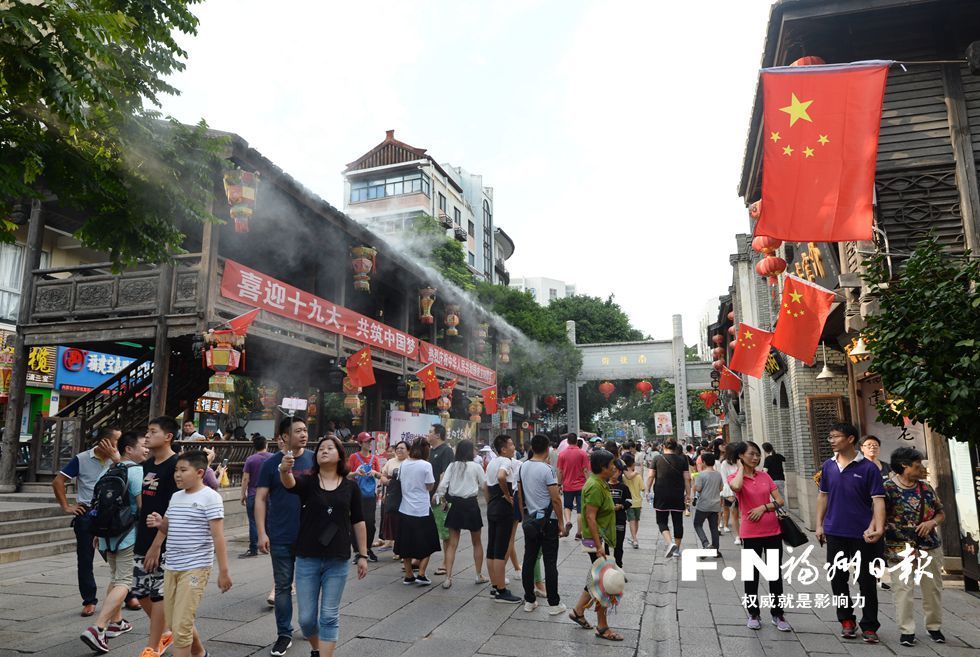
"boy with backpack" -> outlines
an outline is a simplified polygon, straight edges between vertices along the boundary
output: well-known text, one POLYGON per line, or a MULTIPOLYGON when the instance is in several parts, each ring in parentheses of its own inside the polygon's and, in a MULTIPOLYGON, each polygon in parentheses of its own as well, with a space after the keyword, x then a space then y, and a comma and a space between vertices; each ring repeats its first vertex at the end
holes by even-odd
POLYGON ((154 512, 147 517, 147 525, 156 529, 167 537, 167 558, 164 568, 164 611, 166 624, 173 632, 174 657, 190 657, 193 645, 199 654, 207 655, 195 629, 195 617, 216 556, 219 570, 218 587, 223 594, 233 586, 228 571, 226 546, 223 534, 224 506, 222 496, 202 483, 207 466, 207 457, 201 450, 181 453, 177 458, 175 470, 175 481, 179 490, 175 492, 164 515, 154 512))
POLYGON ((121 607, 128 594, 132 579, 133 556, 144 471, 140 465, 147 457, 143 439, 131 431, 119 436, 116 449, 120 455, 120 461, 110 467, 95 484, 91 509, 88 513, 92 533, 98 537, 99 550, 109 564, 111 575, 107 594, 93 626, 88 627, 80 636, 81 640, 97 653, 108 653, 107 640, 132 631, 132 625, 121 616, 121 607))

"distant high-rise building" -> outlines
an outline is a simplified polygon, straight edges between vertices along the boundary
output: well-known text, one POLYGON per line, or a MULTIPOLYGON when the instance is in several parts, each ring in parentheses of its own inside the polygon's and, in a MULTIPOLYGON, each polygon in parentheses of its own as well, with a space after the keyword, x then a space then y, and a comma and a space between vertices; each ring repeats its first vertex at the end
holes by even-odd
POLYGON ((529 292, 539 305, 546 306, 553 300, 575 295, 575 286, 556 279, 536 277, 513 278, 510 283, 511 288, 529 292))
POLYGON ((503 230, 494 226, 493 187, 483 185, 483 175, 470 173, 462 167, 438 162, 423 148, 416 148, 395 139, 393 130, 388 130, 384 141, 348 165, 345 171, 345 211, 349 216, 382 234, 394 234, 410 228, 420 216, 432 216, 455 239, 463 244, 468 266, 475 275, 493 283, 508 284, 509 276, 505 262, 514 253, 514 242, 503 230))

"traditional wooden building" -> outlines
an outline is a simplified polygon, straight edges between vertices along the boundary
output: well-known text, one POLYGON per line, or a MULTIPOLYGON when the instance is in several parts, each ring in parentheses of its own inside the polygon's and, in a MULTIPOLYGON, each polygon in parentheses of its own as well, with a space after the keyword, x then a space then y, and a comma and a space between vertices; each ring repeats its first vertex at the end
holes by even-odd
MULTIPOLYGON (((963 56, 969 44, 980 39, 980 3, 964 0, 781 0, 772 7, 761 66, 785 66, 803 56, 818 56, 831 64, 875 59, 905 62, 891 67, 885 94, 876 173, 875 241, 837 244, 785 244, 782 254, 790 264, 790 271, 838 292, 842 296, 824 330, 827 358, 820 356, 813 368, 789 358, 778 378, 767 375, 759 385, 743 390, 743 407, 760 409, 765 418, 744 424, 750 437, 782 446, 793 469, 786 472, 792 498, 808 526, 813 524, 816 490, 810 478, 830 452, 825 439, 830 422, 850 419, 864 434, 873 433, 882 438, 884 459, 898 445, 913 444, 926 451, 934 483, 947 505, 949 516, 944 535, 948 569, 963 568, 969 586, 976 588, 980 573, 975 548, 979 529, 975 475, 980 473, 976 448, 941 437, 924 426, 910 432, 878 424, 873 402, 882 385, 868 369, 868 361, 849 353, 868 315, 877 311, 876 303, 860 280, 862 254, 885 250, 896 268, 928 232, 937 233, 944 248, 954 253, 980 248, 980 199, 976 164, 980 153, 980 77, 973 75, 963 56), (745 398, 745 394, 762 396, 755 404, 745 398), (817 377, 826 363, 830 376, 817 377)), ((761 88, 753 108, 739 190, 747 206, 761 197, 763 145, 761 88)), ((737 319, 771 327, 771 301, 755 283, 739 282, 736 274, 733 288, 737 319)), ((741 244, 734 261, 758 258, 741 244)))
MULTIPOLYGON (((455 415, 465 417, 466 398, 495 383, 492 349, 477 349, 474 326, 489 317, 412 256, 401 252, 315 195, 236 135, 225 135, 229 141, 229 161, 243 171, 257 172, 260 180, 248 232, 236 232, 220 174, 215 176, 212 210, 224 223, 180 227, 185 233, 184 252, 165 265, 132 267, 114 274, 109 263, 41 268, 39 255, 46 230, 71 235, 86 218, 47 201, 35 203, 30 218, 10 403, 7 408, 5 453, 18 442, 27 348, 40 345, 62 345, 135 357, 130 365, 53 416, 42 418, 29 449, 18 450, 20 479, 43 478, 55 474, 99 426, 110 423, 124 429, 144 427, 148 417, 185 412, 208 388, 209 371, 202 362, 203 333, 252 308, 263 309, 248 332, 243 369, 249 377, 278 381, 282 396, 306 396, 311 389, 322 399, 324 392, 340 392, 345 357, 370 344, 378 384, 363 390, 363 429, 383 431, 391 402, 405 401, 405 378, 428 363, 435 363, 440 379, 457 379, 455 415), (370 272, 353 271, 351 248, 373 247, 370 272), (430 324, 420 314, 420 288, 436 288, 430 324), (444 330, 447 304, 457 305, 458 337, 444 330)), ((7 462, 2 482, 9 488, 15 482, 13 464, 7 462)))

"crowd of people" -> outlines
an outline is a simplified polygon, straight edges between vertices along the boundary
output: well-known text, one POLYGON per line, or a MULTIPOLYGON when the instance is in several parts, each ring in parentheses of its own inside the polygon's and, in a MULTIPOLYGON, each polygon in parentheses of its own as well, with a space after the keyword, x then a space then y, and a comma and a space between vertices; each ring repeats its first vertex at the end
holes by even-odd
MULTIPOLYGON (((284 656, 293 643, 294 595, 299 629, 313 656, 332 655, 338 636, 340 603, 353 560, 359 579, 384 551, 401 564, 405 586, 453 586, 461 533, 470 532, 476 585, 489 585, 492 600, 533 612, 545 600, 549 615, 565 615, 603 640, 623 640, 608 624, 607 611, 624 592, 626 545, 639 549, 639 525, 645 501, 652 507, 668 563, 682 555, 685 518, 692 514, 697 546, 719 559, 721 536, 731 532, 733 543, 761 555, 776 553, 782 566, 784 530, 780 516, 786 505, 784 459, 770 443, 707 441, 681 446, 671 437, 657 444, 563 435, 560 442, 535 434, 520 455, 512 438, 504 433, 483 447, 465 439, 450 447, 444 426, 435 423, 427 436, 378 450, 370 433, 353 436, 360 448, 347 456, 342 438, 330 432, 309 449, 308 425, 299 417, 285 417, 278 426, 278 450, 270 452, 265 437, 253 435, 254 452, 242 467, 241 499, 249 519, 248 547, 240 559, 269 553, 274 587, 269 596, 277 628, 271 656, 284 656), (571 610, 562 603, 558 588, 559 541, 575 540, 591 562, 582 591, 571 610), (523 535, 523 556, 514 548, 518 529, 523 535), (511 575, 521 584, 517 595, 510 590, 511 575), (594 608, 595 624, 585 614, 594 608)), ((188 431, 169 416, 151 420, 145 436, 104 430, 93 448, 76 456, 53 482, 56 498, 74 518, 82 615, 96 618, 80 637, 95 653, 108 653, 110 640, 134 629, 122 616, 124 606, 145 611, 150 621, 143 657, 156 657, 172 646, 175 656, 207 655, 195 627, 195 613, 217 559, 217 584, 222 593, 231 587, 223 530, 224 505, 216 490, 226 464, 212 470, 213 450, 187 447, 178 455, 172 445, 188 431), (112 576, 100 608, 92 567, 95 550, 105 555, 112 576), (68 504, 65 485, 76 481, 77 504, 68 504)), ((926 480, 922 454, 911 448, 896 449, 887 464, 877 459, 881 441, 870 435, 859 441, 855 427, 837 423, 828 438, 835 456, 822 464, 816 514, 816 539, 827 546, 828 564, 860 557, 857 581, 862 601, 860 623, 850 599, 848 568, 830 569, 842 637, 878 643, 878 585, 893 588, 901 645, 916 643, 912 610, 915 588, 920 588, 929 638, 942 643, 942 551, 937 527, 944 519, 942 504, 926 480), (930 557, 926 576, 889 578, 869 567, 876 559, 892 567, 917 551, 930 557)), ((761 578, 758 568, 743 587, 748 629, 761 630, 760 579, 767 580, 772 625, 779 631, 791 631, 783 606, 783 580, 781 575, 761 578)))

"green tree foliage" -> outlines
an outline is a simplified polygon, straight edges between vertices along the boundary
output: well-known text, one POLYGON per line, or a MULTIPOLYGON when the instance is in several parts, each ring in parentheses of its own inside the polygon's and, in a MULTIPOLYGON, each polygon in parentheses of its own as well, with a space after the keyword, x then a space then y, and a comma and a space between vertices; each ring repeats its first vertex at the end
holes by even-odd
POLYGON ((576 339, 579 344, 618 342, 644 340, 644 334, 632 326, 629 318, 611 295, 604 301, 598 297, 582 295, 576 295, 554 300, 546 308, 548 313, 560 321, 563 327, 566 321, 573 319, 576 323, 576 339))
POLYGON ((472 273, 467 266, 465 252, 460 242, 447 236, 446 231, 434 218, 426 214, 413 220, 413 233, 420 238, 408 246, 428 261, 431 266, 438 271, 448 280, 462 290, 473 290, 476 284, 472 273))
MULTIPOLYGON (((85 245, 108 253, 116 267, 141 261, 164 261, 180 250, 183 226, 214 220, 208 203, 223 141, 207 137, 205 125, 186 127, 143 106, 158 107, 160 94, 177 94, 165 77, 183 69, 185 53, 177 44, 173 33, 195 34, 198 21, 188 8, 199 0, 50 0, 41 3, 7 2, 0 11, 0 217, 8 217, 28 199, 55 197, 60 207, 79 211, 86 219, 77 236, 85 245)), ((11 241, 16 227, 9 220, 0 224, 0 240, 11 241)))
MULTIPOLYGON (((651 436, 655 434, 654 414, 660 412, 670 412, 675 423, 677 419, 675 399, 675 387, 669 382, 662 380, 653 380, 654 388, 648 399, 644 400, 641 393, 635 390, 635 381, 621 381, 618 385, 623 391, 619 398, 613 400, 613 405, 609 411, 609 419, 625 421, 635 420, 647 427, 647 434, 651 436)), ((689 419, 704 421, 708 419, 709 413, 695 391, 688 391, 688 399, 689 419)))
POLYGON ((895 426, 903 426, 903 417, 929 425, 943 436, 975 443, 980 437, 980 315, 980 260, 953 256, 943 252, 937 240, 932 237, 919 244, 901 272, 891 281, 885 255, 878 254, 869 259, 865 279, 880 302, 880 313, 870 317, 864 335, 872 356, 871 370, 880 375, 887 395, 877 406, 879 420, 895 426))

